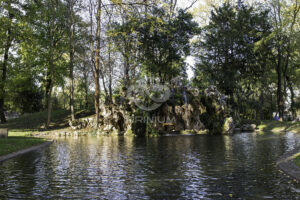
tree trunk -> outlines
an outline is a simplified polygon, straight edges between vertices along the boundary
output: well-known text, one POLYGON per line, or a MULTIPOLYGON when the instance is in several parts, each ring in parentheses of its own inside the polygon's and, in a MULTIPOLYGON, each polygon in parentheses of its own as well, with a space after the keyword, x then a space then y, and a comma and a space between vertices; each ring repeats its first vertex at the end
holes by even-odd
POLYGON ((125 47, 124 58, 124 86, 127 87, 130 85, 129 72, 129 66, 130 68, 129 64, 129 60, 128 53, 129 53, 127 49, 125 47))
POLYGON ((267 85, 266 80, 266 73, 265 68, 266 70, 266 60, 265 60, 262 66, 262 75, 260 93, 260 104, 259 106, 260 110, 259 108, 260 114, 260 120, 264 120, 265 118, 264 114, 265 94, 265 86, 267 85))
POLYGON ((0 117, 1 123, 6 123, 6 120, 4 112, 4 107, 5 91, 6 77, 7 71, 8 57, 9 51, 11 44, 11 32, 10 27, 7 32, 8 32, 7 41, 5 48, 3 63, 2 68, 2 74, 0 88, 0 117))
POLYGON ((71 120, 73 121, 75 120, 74 107, 74 51, 75 53, 74 46, 74 38, 75 28, 73 16, 73 9, 74 3, 73 5, 73 0, 69 0, 68 2, 69 10, 69 31, 68 29, 69 37, 69 51, 70 61, 69 66, 70 90, 70 104, 71 120))
POLYGON ((276 67, 277 77, 277 105, 279 116, 279 120, 282 121, 283 121, 284 108, 284 104, 282 90, 282 80, 281 63, 281 49, 282 48, 278 47, 277 65, 276 67))
POLYGON ((65 90, 64 83, 62 87, 63 97, 63 105, 64 111, 66 109, 65 96, 65 90))
POLYGON ((73 39, 74 33, 74 31, 71 26, 69 36, 70 41, 69 47, 70 61, 69 65, 70 69, 69 68, 70 72, 70 102, 71 120, 73 121, 75 120, 74 107, 74 37, 73 39))
POLYGON ((273 120, 273 96, 271 91, 270 94, 270 120, 273 120))
POLYGON ((99 79, 100 69, 100 51, 101 45, 100 41, 101 31, 101 5, 102 1, 100 0, 98 0, 98 7, 96 21, 97 21, 96 40, 96 55, 95 60, 96 58, 96 64, 94 72, 95 90, 94 100, 95 102, 96 121, 96 128, 98 128, 99 124, 99 114, 100 96, 100 83, 99 79))
POLYGON ((286 79, 288 87, 291 93, 291 107, 292 117, 294 120, 297 116, 296 115, 295 100, 295 94, 292 83, 289 77, 287 75, 286 79))
POLYGON ((54 2, 51 2, 53 7, 52 6, 53 10, 52 11, 53 15, 50 22, 50 28, 49 33, 50 43, 49 62, 49 71, 50 75, 49 82, 49 90, 47 96, 47 119, 45 127, 47 129, 49 128, 51 120, 52 102, 52 93, 54 82, 55 73, 54 58, 54 50, 56 45, 55 44, 54 37, 56 13, 57 0, 53 6, 54 2))
MULTIPOLYGON (((5 88, 7 72, 7 66, 8 62, 9 50, 11 46, 12 38, 11 28, 9 25, 7 32, 7 38, 5 47, 4 51, 4 55, 2 69, 2 75, 0 83, 0 121, 1 123, 5 123, 7 122, 5 116, 4 111, 5 93, 5 88)), ((13 17, 12 14, 9 14, 9 18, 11 21, 13 17)), ((10 5, 9 6, 10 8, 10 5)))
POLYGON ((109 36, 109 40, 108 53, 108 57, 109 73, 109 87, 108 85, 109 93, 109 99, 111 104, 112 100, 112 72, 113 74, 111 59, 111 39, 109 36))
POLYGON ((51 43, 50 56, 49 66, 50 68, 50 76, 51 76, 49 80, 50 80, 49 85, 49 90, 47 96, 47 121, 45 127, 47 129, 49 128, 51 120, 52 103, 52 94, 53 86, 54 74, 54 70, 53 53, 53 47, 51 43))
POLYGON ((102 70, 100 70, 100 73, 102 81, 103 88, 105 93, 105 97, 109 96, 108 95, 108 92, 106 87, 104 74, 102 70))
POLYGON ((263 89, 261 89, 260 100, 259 110, 260 114, 260 120, 264 120, 264 94, 263 89))
POLYGON ((85 70, 84 75, 84 79, 85 83, 84 81, 85 85, 85 107, 87 110, 88 106, 88 80, 87 73, 85 70))

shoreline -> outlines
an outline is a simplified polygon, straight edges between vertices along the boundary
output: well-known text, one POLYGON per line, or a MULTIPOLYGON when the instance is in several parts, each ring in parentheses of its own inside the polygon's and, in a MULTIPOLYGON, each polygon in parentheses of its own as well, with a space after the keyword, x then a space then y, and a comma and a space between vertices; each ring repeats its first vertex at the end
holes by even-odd
POLYGON ((55 141, 47 141, 39 145, 34 146, 24 149, 11 153, 6 155, 0 156, 0 164, 5 161, 10 160, 8 159, 14 158, 21 155, 37 150, 44 148, 48 146, 54 142, 55 141))
POLYGON ((287 175, 298 181, 300 181, 300 167, 295 164, 294 160, 298 155, 299 157, 300 147, 297 147, 297 148, 293 150, 282 155, 278 161, 276 163, 277 168, 283 172, 287 175))

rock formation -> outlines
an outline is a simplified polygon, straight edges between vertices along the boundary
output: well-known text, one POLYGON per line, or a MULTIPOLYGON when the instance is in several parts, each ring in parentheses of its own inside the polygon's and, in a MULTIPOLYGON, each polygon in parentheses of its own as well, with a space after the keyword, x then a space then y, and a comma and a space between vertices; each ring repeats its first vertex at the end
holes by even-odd
MULTIPOLYGON (((185 130, 197 133, 202 131, 207 130, 212 134, 231 134, 235 128, 234 123, 232 118, 230 118, 226 102, 226 96, 222 95, 216 88, 215 86, 211 86, 200 94, 184 90, 184 94, 180 90, 172 92, 173 93, 169 100, 165 102, 157 109, 150 111, 144 111, 126 99, 121 97, 117 98, 109 105, 102 105, 100 108, 101 111, 100 122, 98 129, 98 134, 111 134, 124 135, 132 134, 140 136, 143 136, 147 134, 161 134, 173 132, 178 133, 185 130)), ((73 122, 69 122, 71 127, 76 130, 90 126, 94 127, 93 120, 89 118, 85 119, 77 120, 73 122)))

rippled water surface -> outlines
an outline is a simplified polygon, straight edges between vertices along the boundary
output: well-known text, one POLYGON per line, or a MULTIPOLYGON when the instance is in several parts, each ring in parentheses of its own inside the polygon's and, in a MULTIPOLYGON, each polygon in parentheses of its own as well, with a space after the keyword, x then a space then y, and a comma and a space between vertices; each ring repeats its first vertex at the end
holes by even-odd
POLYGON ((84 137, 59 139, 48 148, 21 156, 0 164, 0 199, 265 199, 300 199, 300 184, 288 178, 277 169, 275 165, 276 160, 284 153, 300 145, 300 139, 292 134, 277 136, 272 135, 262 136, 249 133, 243 133, 232 136, 172 136, 146 139, 125 137, 84 137))

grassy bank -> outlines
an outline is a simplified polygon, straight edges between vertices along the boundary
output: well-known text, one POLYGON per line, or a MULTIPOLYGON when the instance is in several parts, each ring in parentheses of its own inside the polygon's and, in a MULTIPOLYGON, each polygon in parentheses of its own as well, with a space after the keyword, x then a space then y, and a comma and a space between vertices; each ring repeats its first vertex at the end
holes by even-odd
POLYGON ((45 139, 41 138, 23 137, 9 137, 7 138, 0 138, 0 156, 6 155, 20 150, 24 149, 41 144, 46 141, 45 139))
MULTIPOLYGON (((19 118, 8 120, 9 121, 5 124, 0 125, 0 128, 9 128, 9 130, 14 131, 33 131, 42 130, 44 127, 45 123, 47 119, 47 111, 42 111, 44 112, 39 112, 30 114, 26 114, 19 117, 19 118)), ((57 110, 52 112, 52 119, 53 119, 50 125, 50 128, 58 128, 66 126, 68 115, 69 117, 69 112, 65 110, 57 110)))
MULTIPOLYGON (((34 132, 48 132, 57 130, 62 129, 67 129, 69 128, 68 121, 70 118, 70 112, 65 110, 56 110, 52 112, 52 117, 51 123, 49 129, 46 130, 44 129, 45 123, 47 119, 47 113, 46 111, 23 115, 18 118, 9 120, 6 124, 0 124, 0 128, 8 128, 9 130, 9 136, 29 136, 34 132)), ((79 118, 88 116, 93 114, 93 112, 91 111, 82 110, 77 112, 76 113, 76 118, 79 118)))
MULTIPOLYGON (((68 121, 70 119, 70 115, 69 111, 63 110, 57 110, 52 112, 52 121, 48 130, 44 130, 44 126, 47 119, 47 112, 45 111, 31 114, 27 114, 23 115, 18 118, 14 119, 10 119, 6 124, 0 124, 0 128, 9 128, 9 138, 0 138, 0 156, 6 155, 14 152, 34 146, 41 144, 47 140, 42 138, 29 137, 38 132, 48 132, 60 130, 69 128, 68 121)), ((79 111, 75 113, 77 118, 84 117, 93 113, 86 111, 79 111)))
MULTIPOLYGON (((44 130, 44 126, 47 119, 47 112, 45 111, 31 114, 27 114, 19 117, 20 118, 8 120, 8 123, 4 124, 0 124, 0 128, 9 128, 9 136, 20 136, 22 137, 27 136, 31 136, 35 132, 51 132, 59 130, 69 130, 70 128, 68 124, 68 120, 70 119, 70 115, 69 111, 63 110, 57 110, 52 112, 52 121, 48 130, 44 130)), ((268 121, 256 121, 254 120, 256 124, 260 124, 258 126, 260 133, 273 133, 278 134, 286 132, 300 133, 300 122, 294 123, 290 122, 268 121)), ((93 115, 93 111, 82 110, 77 112, 76 113, 76 119, 89 116, 93 115)))
POLYGON ((292 132, 296 134, 300 133, 300 122, 292 123, 294 122, 288 122, 270 121, 261 121, 260 125, 258 127, 259 131, 261 131, 261 133, 271 133, 271 132, 276 134, 288 132, 292 132))
POLYGON ((298 155, 294 160, 295 164, 300 167, 300 155, 298 155))

